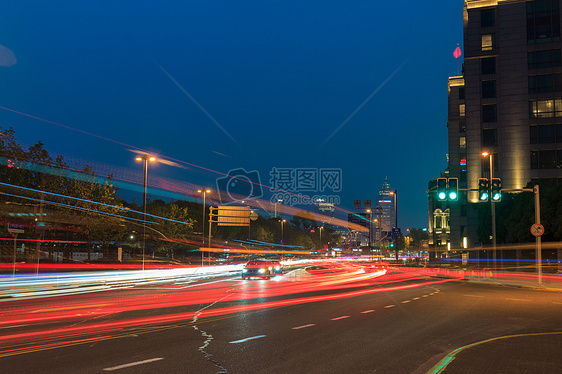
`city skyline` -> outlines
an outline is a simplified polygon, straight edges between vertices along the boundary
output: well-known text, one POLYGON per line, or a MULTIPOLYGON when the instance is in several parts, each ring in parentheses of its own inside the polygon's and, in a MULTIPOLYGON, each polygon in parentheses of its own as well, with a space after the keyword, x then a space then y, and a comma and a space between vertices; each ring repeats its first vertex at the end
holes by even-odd
POLYGON ((50 5, 32 2, 33 8, 10 1, 2 17, 0 45, 13 52, 17 63, 0 65, 0 76, 5 88, 0 94, 0 127, 14 127, 18 140, 27 146, 41 140, 52 155, 60 154, 73 162, 131 174, 143 173, 131 150, 145 150, 175 161, 180 167, 160 164, 150 169, 149 179, 158 177, 185 181, 197 186, 214 187, 217 179, 236 168, 260 172, 263 185, 270 185, 270 172, 275 168, 342 169, 341 207, 352 211, 354 198, 376 198, 380 183, 386 175, 400 194, 400 227, 421 227, 427 225, 427 182, 447 167, 447 99, 446 78, 458 71, 453 51, 462 38, 462 1, 444 4, 434 9, 412 1, 406 9, 396 4, 373 5, 358 1, 343 5, 251 3, 234 6, 225 2, 217 5, 169 3, 157 11, 140 3, 133 10, 125 4, 86 6, 69 3, 50 5), (435 34, 431 22, 421 13, 440 20, 450 32, 435 34))

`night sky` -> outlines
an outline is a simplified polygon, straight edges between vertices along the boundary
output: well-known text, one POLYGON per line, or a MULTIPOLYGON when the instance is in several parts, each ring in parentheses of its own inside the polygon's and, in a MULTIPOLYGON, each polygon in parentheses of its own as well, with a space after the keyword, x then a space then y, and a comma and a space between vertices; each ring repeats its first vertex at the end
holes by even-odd
POLYGON ((215 180, 232 169, 258 170, 263 185, 270 185, 270 171, 274 168, 342 169, 341 208, 353 211, 353 200, 375 199, 386 177, 399 194, 399 227, 427 227, 427 183, 447 167, 447 77, 457 75, 457 61, 452 54, 458 43, 462 43, 462 0, 423 1, 184 1, 7 1, 0 8, 0 128, 14 127, 18 141, 27 147, 41 140, 52 156, 62 154, 71 166, 89 164, 101 174, 114 170, 117 177, 142 180, 142 167, 134 161, 134 149, 146 150, 176 161, 182 168, 161 164, 150 167, 149 178, 161 177, 216 188, 215 180))

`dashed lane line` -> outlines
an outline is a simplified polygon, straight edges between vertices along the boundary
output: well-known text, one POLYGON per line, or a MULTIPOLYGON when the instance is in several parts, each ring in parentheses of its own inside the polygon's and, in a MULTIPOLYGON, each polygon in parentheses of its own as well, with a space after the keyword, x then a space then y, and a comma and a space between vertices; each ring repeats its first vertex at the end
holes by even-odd
POLYGON ((397 306, 395 305, 388 305, 383 308, 391 308, 397 306))
POLYGON ((375 311, 376 310, 365 310, 367 311, 363 311, 360 313, 364 314, 371 313, 375 311))
POLYGON ((296 327, 292 327, 293 330, 297 330, 306 328, 315 326, 315 324, 307 324, 305 325, 298 326, 296 327))
POLYGON ((155 358, 134 362, 120 365, 102 369, 105 371, 112 371, 130 367, 149 363, 162 360, 165 358, 159 357, 159 358, 155 358))
POLYGON ((350 316, 339 316, 341 317, 337 317, 330 319, 334 321, 343 319, 350 318, 350 316))
POLYGON ((251 340, 262 338, 266 336, 267 335, 257 335, 259 336, 255 336, 242 339, 234 341, 228 342, 232 344, 237 344, 245 342, 251 340))
POLYGON ((410 300, 406 300, 401 302, 402 304, 409 303, 412 301, 410 300))

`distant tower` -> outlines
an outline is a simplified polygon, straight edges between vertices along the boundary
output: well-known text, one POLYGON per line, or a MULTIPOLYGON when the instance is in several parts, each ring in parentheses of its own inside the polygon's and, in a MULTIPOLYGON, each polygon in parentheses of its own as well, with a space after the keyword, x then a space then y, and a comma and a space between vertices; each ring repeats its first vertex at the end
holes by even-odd
POLYGON ((385 180, 378 195, 376 206, 375 214, 376 214, 373 218, 378 220, 379 224, 376 228, 380 227, 380 231, 385 232, 391 232, 393 227, 395 226, 395 196, 394 191, 389 183, 386 177, 385 180))

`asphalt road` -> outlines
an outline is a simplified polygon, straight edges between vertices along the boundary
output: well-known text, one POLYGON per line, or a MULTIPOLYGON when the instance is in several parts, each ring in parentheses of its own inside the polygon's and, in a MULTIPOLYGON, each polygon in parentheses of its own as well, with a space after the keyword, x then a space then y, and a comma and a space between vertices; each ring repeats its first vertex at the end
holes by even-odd
POLYGON ((343 278, 337 275, 323 274, 309 276, 305 282, 298 278, 271 280, 241 280, 237 278, 217 278, 191 283, 135 288, 92 294, 0 303, 0 316, 7 322, 0 326, 0 334, 14 337, 0 341, 0 365, 2 373, 266 373, 425 373, 439 369, 446 373, 486 373, 504 372, 554 373, 562 366, 562 293, 549 291, 469 283, 464 281, 389 274, 375 278, 343 278), (448 366, 438 364, 448 355, 448 366), (508 369, 516 364, 516 370, 508 369))

